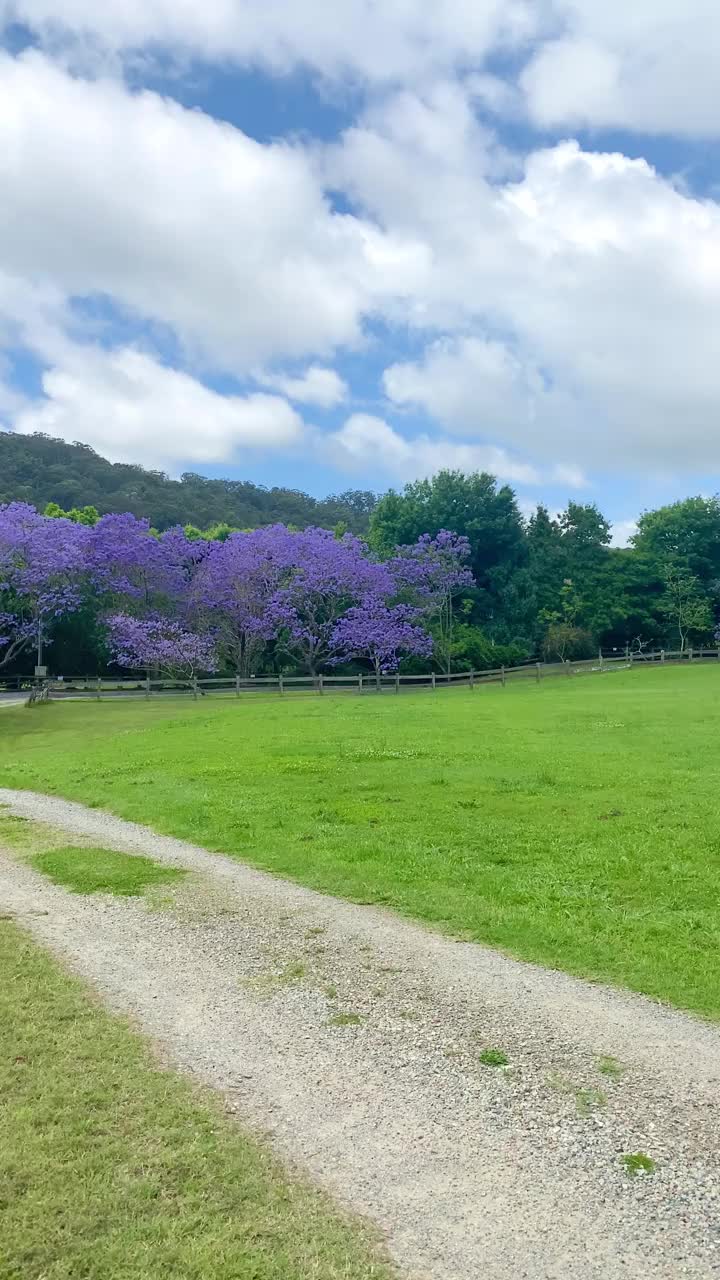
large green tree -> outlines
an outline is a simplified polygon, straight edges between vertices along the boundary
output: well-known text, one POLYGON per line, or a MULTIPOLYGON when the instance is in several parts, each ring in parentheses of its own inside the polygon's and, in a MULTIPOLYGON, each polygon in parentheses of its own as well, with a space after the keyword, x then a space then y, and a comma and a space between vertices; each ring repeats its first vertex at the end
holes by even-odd
POLYGON ((443 528, 468 538, 471 549, 470 564, 477 586, 473 596, 473 618, 485 626, 489 633, 503 639, 511 639, 525 608, 525 600, 517 588, 516 575, 527 563, 527 543, 522 519, 513 490, 486 473, 465 474, 447 470, 430 479, 408 484, 400 494, 392 491, 379 500, 370 520, 370 540, 374 550, 382 555, 389 555, 395 546, 414 542, 426 532, 435 537, 443 528))

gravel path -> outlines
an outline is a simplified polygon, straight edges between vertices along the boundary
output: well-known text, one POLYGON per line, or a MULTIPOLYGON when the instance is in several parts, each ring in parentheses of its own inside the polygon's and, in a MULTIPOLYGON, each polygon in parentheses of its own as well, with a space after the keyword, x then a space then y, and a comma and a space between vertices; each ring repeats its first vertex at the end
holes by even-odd
POLYGON ((310 891, 100 812, 52 798, 0 789, 0 801, 16 815, 44 822, 80 838, 190 869, 194 874, 159 901, 74 896, 49 883, 7 853, 0 856, 0 906, 98 988, 112 1007, 129 1012, 171 1061, 222 1092, 240 1117, 269 1136, 279 1153, 304 1167, 339 1200, 378 1223, 405 1275, 445 1280, 612 1280, 629 1277, 720 1277, 719 1030, 653 1003, 505 958, 481 946, 451 941, 375 908, 354 906, 310 891), (658 1163, 653 1176, 629 1178, 620 1156, 644 1151, 658 1163), (484 1048, 502 1049, 510 1063, 506 1070, 481 1065, 484 1048))

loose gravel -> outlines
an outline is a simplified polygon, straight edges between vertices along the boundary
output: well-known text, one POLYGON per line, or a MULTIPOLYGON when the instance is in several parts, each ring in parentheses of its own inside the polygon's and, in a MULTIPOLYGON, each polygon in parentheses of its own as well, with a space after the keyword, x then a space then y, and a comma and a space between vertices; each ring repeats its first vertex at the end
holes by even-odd
POLYGON ((720 1127, 716 1105, 720 1080, 720 1030, 647 1000, 512 960, 486 948, 449 939, 377 909, 338 901, 98 811, 49 797, 0 789, 0 800, 11 812, 91 842, 193 871, 181 885, 141 900, 75 896, 45 881, 8 850, 0 855, 0 910, 18 920, 154 1039, 165 1059, 223 1093, 231 1109, 348 1206, 381 1226, 391 1253, 406 1275, 443 1280, 615 1280, 620 1277, 720 1277, 720 1127), (643 1153, 655 1161, 655 1173, 630 1177, 622 1156, 643 1153))

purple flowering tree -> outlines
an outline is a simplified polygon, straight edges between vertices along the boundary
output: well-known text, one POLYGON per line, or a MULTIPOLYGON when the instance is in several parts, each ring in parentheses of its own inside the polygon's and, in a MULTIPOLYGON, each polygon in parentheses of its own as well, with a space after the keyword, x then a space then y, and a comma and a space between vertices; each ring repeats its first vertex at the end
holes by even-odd
POLYGON ((104 515, 92 529, 89 544, 88 568, 96 591, 111 606, 140 613, 167 609, 169 605, 182 605, 196 567, 206 552, 206 544, 189 540, 182 529, 172 529, 159 536, 150 529, 149 522, 125 513, 104 515))
POLYGON ((80 608, 83 598, 86 550, 91 531, 84 526, 62 519, 55 519, 41 515, 31 506, 20 502, 0 506, 0 668, 4 667, 29 649, 51 641, 54 625, 58 620, 80 608))
POLYGON ((338 622, 333 633, 333 646, 336 652, 335 662, 340 663, 359 658, 368 661, 378 682, 382 674, 396 671, 403 656, 431 657, 433 650, 433 637, 417 622, 421 615, 419 610, 403 604, 390 606, 381 599, 373 598, 367 600, 360 606, 350 608, 338 622))
POLYGON ((395 556, 388 562, 400 598, 418 608, 424 615, 434 634, 436 656, 441 666, 450 673, 454 615, 454 600, 459 591, 474 586, 473 574, 466 564, 471 552, 469 540, 450 531, 441 530, 434 539, 429 535, 422 535, 414 545, 397 547, 395 556))
POLYGON ((141 618, 121 612, 108 618, 108 644, 116 662, 127 669, 157 672, 172 679, 193 679, 199 673, 217 670, 217 658, 212 637, 191 632, 177 620, 157 615, 141 618))
POLYGON ((286 578, 293 560, 292 545, 293 535, 283 526, 273 526, 246 533, 233 533, 224 542, 211 542, 192 582, 190 610, 200 628, 212 630, 223 665, 246 677, 257 670, 268 642, 274 638, 278 625, 270 607, 282 581, 286 578))
POLYGON ((311 528, 289 536, 287 544, 287 561, 281 573, 281 583, 269 602, 267 616, 282 646, 314 676, 336 656, 336 628, 340 619, 349 609, 361 606, 369 599, 385 598, 393 593, 393 580, 387 566, 370 560, 367 547, 361 540, 349 534, 339 539, 326 529, 311 528))

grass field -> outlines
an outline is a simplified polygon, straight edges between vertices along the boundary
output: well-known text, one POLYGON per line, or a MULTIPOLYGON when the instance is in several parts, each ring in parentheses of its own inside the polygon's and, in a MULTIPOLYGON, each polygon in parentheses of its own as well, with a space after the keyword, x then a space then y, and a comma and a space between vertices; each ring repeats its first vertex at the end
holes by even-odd
POLYGON ((720 668, 697 666, 579 678, 402 696, 247 700, 211 703, 73 704, 5 711, 0 716, 0 762, 4 784, 76 798, 355 901, 381 903, 464 937, 485 941, 524 958, 630 987, 709 1016, 720 1017, 720 668))
POLYGON ((193 1092, 186 1082, 155 1067, 146 1048, 121 1020, 106 1015, 77 982, 68 978, 12 924, 0 920, 0 1206, 0 1277, 4 1280, 75 1280, 112 1277, 118 1280, 308 1280, 389 1280, 390 1270, 373 1258, 372 1243, 364 1229, 341 1218, 321 1195, 292 1181, 258 1143, 242 1134, 215 1101, 193 1092))

